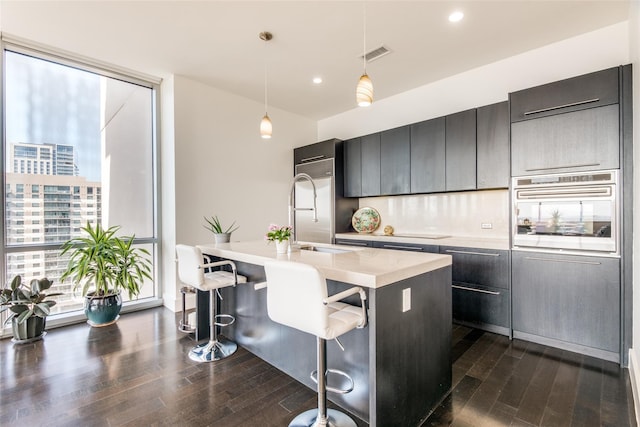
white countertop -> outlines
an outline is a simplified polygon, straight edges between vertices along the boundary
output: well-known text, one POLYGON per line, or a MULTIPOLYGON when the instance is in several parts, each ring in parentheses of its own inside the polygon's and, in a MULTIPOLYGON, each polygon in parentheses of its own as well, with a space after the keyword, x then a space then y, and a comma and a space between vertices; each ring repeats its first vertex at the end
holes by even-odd
POLYGON ((302 250, 283 255, 276 254, 276 248, 274 243, 270 244, 266 241, 249 241, 198 245, 203 253, 227 259, 263 266, 265 261, 272 259, 282 259, 300 262, 315 266, 329 279, 370 288, 377 288, 421 274, 451 265, 451 256, 438 254, 409 252, 384 249, 353 247, 342 245, 312 244, 313 246, 333 248, 351 251, 343 253, 330 253, 302 250))
POLYGON ((510 250, 508 238, 502 239, 477 237, 449 236, 444 237, 436 235, 399 235, 387 236, 381 233, 359 233, 353 232, 351 233, 339 233, 335 235, 336 239, 344 239, 376 241, 428 245, 453 246, 472 248, 500 250, 510 250))

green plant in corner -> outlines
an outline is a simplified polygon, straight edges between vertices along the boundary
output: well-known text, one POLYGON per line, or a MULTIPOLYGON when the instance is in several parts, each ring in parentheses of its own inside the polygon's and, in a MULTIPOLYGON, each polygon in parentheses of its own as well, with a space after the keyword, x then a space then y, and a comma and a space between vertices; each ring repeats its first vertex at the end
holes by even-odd
POLYGON ((126 290, 131 298, 138 295, 140 291, 140 284, 146 279, 151 279, 151 262, 149 258, 150 254, 145 248, 133 248, 134 236, 120 238, 116 234, 120 226, 111 226, 105 230, 99 223, 93 228, 89 222, 82 229, 86 235, 76 237, 62 244, 61 256, 70 252, 69 262, 61 277, 61 281, 70 278, 74 284, 74 291, 80 287, 84 296, 91 294, 95 296, 104 296, 117 293, 121 290, 126 290))
POLYGON ((5 307, 0 309, 0 313, 9 310, 13 313, 7 318, 7 322, 15 317, 16 321, 21 324, 31 317, 36 317, 45 318, 50 314, 50 310, 57 302, 46 298, 62 295, 62 293, 58 292, 47 294, 43 292, 49 289, 54 283, 46 278, 40 279, 32 279, 29 285, 22 282, 22 277, 18 275, 13 278, 9 287, 0 290, 0 305, 5 307))
POLYGON ((230 234, 237 230, 240 226, 235 226, 235 221, 224 231, 220 221, 216 214, 210 218, 204 217, 206 224, 203 224, 203 227, 215 234, 230 234))

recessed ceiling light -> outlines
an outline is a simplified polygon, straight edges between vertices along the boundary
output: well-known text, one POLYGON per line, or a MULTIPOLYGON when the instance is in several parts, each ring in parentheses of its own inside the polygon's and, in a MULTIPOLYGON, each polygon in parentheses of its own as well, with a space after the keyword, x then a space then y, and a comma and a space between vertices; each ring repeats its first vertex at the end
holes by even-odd
POLYGON ((313 83, 315 84, 319 84, 323 81, 321 77, 314 77, 313 79, 313 83))
POLYGON ((462 20, 464 16, 464 13, 460 11, 456 11, 452 13, 451 13, 448 18, 450 22, 458 22, 462 20))

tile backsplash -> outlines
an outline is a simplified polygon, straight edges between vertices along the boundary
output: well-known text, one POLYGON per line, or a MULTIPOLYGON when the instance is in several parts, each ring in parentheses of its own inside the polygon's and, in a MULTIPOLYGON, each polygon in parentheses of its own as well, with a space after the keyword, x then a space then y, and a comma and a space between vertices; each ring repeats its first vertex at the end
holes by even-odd
POLYGON ((509 238, 509 190, 503 190, 492 190, 451 193, 363 198, 359 199, 359 207, 374 207, 381 215, 381 224, 376 233, 382 233, 383 228, 387 225, 392 225, 395 234, 427 234, 492 238, 509 238), (491 228, 482 228, 483 224, 491 224, 491 228))

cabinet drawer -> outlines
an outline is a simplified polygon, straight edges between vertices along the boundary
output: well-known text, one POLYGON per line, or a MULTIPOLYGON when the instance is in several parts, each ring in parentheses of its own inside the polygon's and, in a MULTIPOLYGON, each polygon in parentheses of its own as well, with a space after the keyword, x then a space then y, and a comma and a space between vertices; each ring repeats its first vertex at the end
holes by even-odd
POLYGON ((335 139, 333 139, 301 147, 294 149, 294 159, 295 165, 334 157, 335 153, 335 143, 340 141, 335 139))
POLYGON ((469 285, 470 284, 460 283, 453 281, 452 288, 453 319, 457 321, 482 325, 491 325, 500 326, 505 328, 509 328, 509 305, 510 295, 509 291, 504 289, 469 285))
POLYGON ((404 243, 389 242, 373 241, 373 247, 378 248, 384 249, 401 250, 407 251, 420 252, 439 253, 439 246, 435 245, 424 245, 404 243))
POLYGON ((478 249, 474 248, 454 247, 444 247, 440 247, 440 253, 452 255, 452 278, 453 282, 497 288, 509 289, 510 278, 509 255, 509 251, 478 249))
POLYGON ((512 148, 512 175, 517 176, 592 170, 618 169, 619 165, 619 113, 618 104, 596 108, 512 124, 511 134, 512 148))
POLYGON ((608 69, 515 92, 510 94, 511 118, 511 123, 525 120, 596 107, 619 103, 619 87, 618 83, 619 67, 608 69))
POLYGON ((373 247, 373 241, 362 240, 342 239, 336 239, 335 242, 336 245, 341 245, 358 246, 369 247, 373 247))

